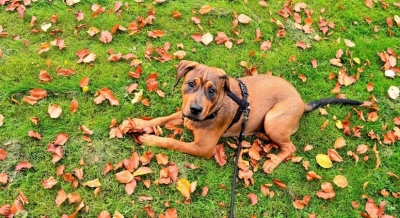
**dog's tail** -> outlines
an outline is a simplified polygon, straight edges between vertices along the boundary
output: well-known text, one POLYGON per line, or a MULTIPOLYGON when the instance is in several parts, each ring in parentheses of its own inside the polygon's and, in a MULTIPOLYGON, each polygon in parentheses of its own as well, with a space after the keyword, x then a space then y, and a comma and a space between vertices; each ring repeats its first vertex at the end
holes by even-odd
POLYGON ((329 104, 334 104, 353 105, 360 105, 364 103, 359 101, 347 99, 333 98, 325 98, 327 99, 322 99, 306 103, 305 102, 305 107, 304 112, 310 112, 322 106, 329 104))

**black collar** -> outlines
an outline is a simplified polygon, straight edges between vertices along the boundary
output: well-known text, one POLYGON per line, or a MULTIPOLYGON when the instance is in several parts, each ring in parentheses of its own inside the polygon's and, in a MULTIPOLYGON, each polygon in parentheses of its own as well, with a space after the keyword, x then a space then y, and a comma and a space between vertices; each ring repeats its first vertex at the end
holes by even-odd
POLYGON ((249 108, 249 104, 247 100, 248 95, 248 91, 246 86, 241 80, 237 79, 237 82, 238 80, 242 95, 242 99, 241 99, 233 93, 230 91, 228 91, 227 95, 234 101, 239 105, 239 107, 236 113, 234 118, 231 123, 227 129, 228 129, 234 124, 239 121, 240 118, 242 114, 245 110, 249 108))

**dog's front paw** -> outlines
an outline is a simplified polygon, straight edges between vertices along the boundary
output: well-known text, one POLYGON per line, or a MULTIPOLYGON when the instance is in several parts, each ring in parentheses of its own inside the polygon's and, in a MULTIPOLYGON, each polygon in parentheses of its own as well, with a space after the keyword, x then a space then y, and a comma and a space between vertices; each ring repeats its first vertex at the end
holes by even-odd
POLYGON ((149 146, 157 146, 158 144, 158 140, 156 140, 160 137, 153 135, 147 134, 143 134, 138 137, 139 141, 144 145, 149 146))
POLYGON ((146 120, 136 118, 132 118, 134 119, 131 119, 132 125, 133 123, 133 128, 136 130, 141 132, 142 131, 147 128, 152 126, 151 122, 146 120))

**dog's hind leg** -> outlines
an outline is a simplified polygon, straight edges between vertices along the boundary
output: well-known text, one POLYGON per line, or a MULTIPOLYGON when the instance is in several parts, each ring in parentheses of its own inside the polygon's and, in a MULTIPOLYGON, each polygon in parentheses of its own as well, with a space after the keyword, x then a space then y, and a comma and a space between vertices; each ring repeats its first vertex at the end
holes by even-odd
POLYGON ((275 168, 283 161, 287 158, 291 156, 296 150, 296 148, 290 139, 290 136, 296 132, 298 128, 300 119, 303 114, 303 108, 296 108, 296 104, 284 102, 281 102, 276 105, 269 111, 265 117, 264 124, 265 133, 272 142, 279 146, 280 150, 279 154, 269 154, 270 159, 264 162, 263 168, 266 173, 272 173, 275 168), (292 107, 288 107, 289 104, 292 107))

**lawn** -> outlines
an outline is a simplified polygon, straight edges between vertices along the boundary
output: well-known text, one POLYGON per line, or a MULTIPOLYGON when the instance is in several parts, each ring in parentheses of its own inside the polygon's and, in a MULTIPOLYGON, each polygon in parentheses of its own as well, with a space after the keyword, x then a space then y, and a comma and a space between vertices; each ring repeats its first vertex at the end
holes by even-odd
MULTIPOLYGON (((119 135, 120 127, 129 118, 152 118, 171 114, 181 106, 180 89, 174 89, 177 65, 181 58, 224 69, 228 75, 235 78, 267 73, 282 77, 293 84, 306 102, 329 97, 342 97, 369 102, 365 107, 330 105, 303 116, 298 132, 291 137, 297 148, 293 158, 283 163, 271 174, 264 173, 262 166, 267 157, 267 152, 260 152, 260 161, 245 153, 242 158, 249 163, 254 183, 247 186, 241 178, 236 186, 235 217, 377 217, 383 214, 395 216, 400 215, 400 147, 400 99, 387 91, 400 85, 398 65, 400 58, 400 3, 380 1, 315 1, 295 2, 234 0, 230 1, 142 0, 123 2, 101 0, 97 1, 58 0, 16 1, 0 0, 0 214, 4 216, 31 217, 111 217, 174 217, 229 217, 230 190, 233 173, 235 151, 227 143, 235 143, 234 139, 226 138, 220 140, 227 158, 226 163, 203 159, 159 148, 140 146, 130 134, 119 135), (317 155, 329 153, 328 164, 333 158, 333 165, 327 168, 316 160, 317 155)), ((192 137, 188 130, 176 128, 157 128, 161 136, 191 141, 192 137)), ((259 139, 252 136, 245 139, 250 146, 259 139)), ((268 142, 261 140, 261 146, 268 147, 268 142)))

